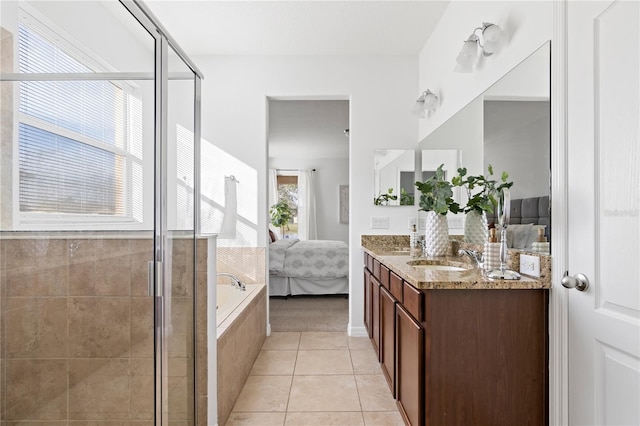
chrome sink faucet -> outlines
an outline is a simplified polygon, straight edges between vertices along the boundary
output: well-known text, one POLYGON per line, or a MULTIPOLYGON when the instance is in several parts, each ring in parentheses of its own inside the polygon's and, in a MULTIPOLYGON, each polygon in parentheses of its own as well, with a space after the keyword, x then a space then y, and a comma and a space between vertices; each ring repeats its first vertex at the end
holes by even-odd
POLYGON ((465 255, 469 256, 476 265, 478 268, 482 269, 483 267, 483 253, 473 250, 472 250, 463 249, 459 250, 458 254, 462 256, 465 255))
POLYGON ((236 277, 233 274, 221 272, 216 274, 216 276, 224 276, 229 277, 232 281, 231 285, 236 288, 243 291, 246 291, 246 287, 244 283, 243 283, 236 277))

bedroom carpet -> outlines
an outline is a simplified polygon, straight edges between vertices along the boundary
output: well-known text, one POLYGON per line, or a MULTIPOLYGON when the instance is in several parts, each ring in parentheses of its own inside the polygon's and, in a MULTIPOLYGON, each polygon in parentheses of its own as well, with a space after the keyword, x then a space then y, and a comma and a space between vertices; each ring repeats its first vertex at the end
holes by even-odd
POLYGON ((270 297, 270 318, 271 330, 276 332, 305 331, 346 331, 348 322, 348 298, 343 295, 333 295, 331 296, 291 296, 287 298, 277 297, 270 297))

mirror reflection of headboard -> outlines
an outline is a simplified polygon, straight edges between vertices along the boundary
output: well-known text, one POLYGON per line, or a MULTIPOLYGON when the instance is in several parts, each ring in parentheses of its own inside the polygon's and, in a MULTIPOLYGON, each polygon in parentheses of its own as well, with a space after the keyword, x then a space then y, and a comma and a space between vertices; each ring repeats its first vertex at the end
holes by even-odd
MULTIPOLYGON (((545 225, 545 235, 550 242, 551 234, 551 224, 549 196, 543 196, 541 197, 535 197, 511 200, 510 205, 510 217, 509 224, 524 224, 545 225)), ((495 213, 487 213, 487 220, 490 226, 496 223, 496 218, 495 213)))

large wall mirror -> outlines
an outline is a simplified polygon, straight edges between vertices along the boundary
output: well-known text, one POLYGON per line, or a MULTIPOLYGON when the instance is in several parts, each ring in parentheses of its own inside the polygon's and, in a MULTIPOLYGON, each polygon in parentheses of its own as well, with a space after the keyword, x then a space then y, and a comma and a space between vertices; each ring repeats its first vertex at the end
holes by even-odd
MULTIPOLYGON (((498 177, 502 171, 507 171, 514 184, 511 190, 512 202, 512 218, 509 225, 516 229, 523 229, 531 223, 544 228, 547 239, 551 239, 550 206, 550 98, 550 42, 547 42, 465 107, 420 142, 419 146, 425 156, 432 150, 454 149, 459 151, 459 164, 468 169, 469 174, 486 174, 489 165, 493 165, 494 175, 498 177)), ((466 194, 460 194, 462 203, 466 203, 466 194)), ((510 246, 515 249, 528 249, 528 247, 510 246)))
POLYGON ((415 150, 393 149, 381 149, 374 151, 374 205, 385 206, 414 205, 415 177, 415 150))

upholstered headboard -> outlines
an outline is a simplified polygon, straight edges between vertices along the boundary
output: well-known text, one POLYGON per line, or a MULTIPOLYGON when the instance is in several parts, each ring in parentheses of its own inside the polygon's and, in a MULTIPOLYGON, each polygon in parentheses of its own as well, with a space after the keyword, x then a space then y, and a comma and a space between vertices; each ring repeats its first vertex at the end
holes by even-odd
MULTIPOLYGON (((525 224, 532 223, 536 225, 545 225, 545 235, 550 242, 551 222, 549 200, 549 196, 543 196, 541 197, 536 197, 512 200, 510 204, 511 208, 510 213, 510 224, 525 224)), ((495 214, 487 214, 488 224, 496 222, 495 214)))

